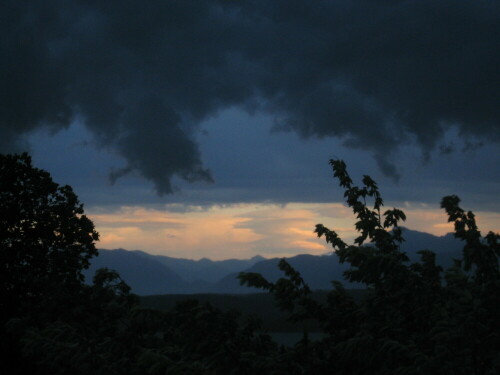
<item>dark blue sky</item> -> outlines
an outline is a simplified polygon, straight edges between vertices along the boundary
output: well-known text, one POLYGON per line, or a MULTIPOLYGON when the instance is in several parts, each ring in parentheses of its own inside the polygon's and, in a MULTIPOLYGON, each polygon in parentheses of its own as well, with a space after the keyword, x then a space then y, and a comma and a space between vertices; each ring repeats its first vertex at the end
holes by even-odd
MULTIPOLYGON (((443 195, 457 194, 474 210, 500 212, 500 204, 497 197, 500 186, 498 168, 500 157, 497 145, 487 144, 470 150, 445 153, 435 150, 426 161, 417 145, 408 143, 392 160, 400 168, 400 178, 396 181, 379 170, 371 152, 350 149, 334 138, 302 139, 295 133, 272 132, 273 118, 269 116, 249 115, 237 109, 231 109, 201 124, 197 140, 202 158, 214 177, 214 181, 189 183, 178 178, 173 179, 174 194, 159 196, 155 193, 153 184, 135 171, 112 183, 109 178, 110 173, 126 165, 126 160, 111 148, 97 146, 92 136, 81 124, 75 123, 71 128, 52 135, 46 132, 35 132, 29 138, 35 160, 39 166, 51 171, 57 181, 74 186, 87 206, 115 206, 141 204, 157 205, 174 204, 201 206, 247 203, 330 202, 342 200, 342 192, 333 178, 328 162, 329 158, 342 158, 347 162, 352 177, 359 182, 363 174, 369 174, 378 181, 386 200, 395 204, 410 202, 424 203, 437 207, 443 195)), ((457 148, 464 148, 464 141, 451 130, 445 141, 457 148)))
POLYGON ((311 203, 340 201, 342 196, 328 166, 328 158, 343 158, 356 178, 368 173, 377 180, 388 203, 438 206, 441 196, 454 193, 461 196, 468 210, 499 213, 500 72, 500 3, 492 1, 347 1, 254 0, 250 1, 65 1, 3 1, 0 6, 0 152, 31 151, 37 165, 50 171, 58 182, 71 184, 88 208, 118 210, 125 206, 161 207, 180 212, 241 204, 306 202, 311 203))

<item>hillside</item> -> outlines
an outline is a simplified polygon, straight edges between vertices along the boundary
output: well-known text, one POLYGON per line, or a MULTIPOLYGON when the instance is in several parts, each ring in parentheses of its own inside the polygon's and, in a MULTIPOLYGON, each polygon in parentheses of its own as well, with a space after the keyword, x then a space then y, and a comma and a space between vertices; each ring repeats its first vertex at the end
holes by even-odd
MULTIPOLYGON (((131 286, 134 293, 141 295, 170 294, 215 293, 237 294, 244 293, 256 293, 255 289, 239 285, 237 275, 241 272, 259 272, 268 279, 274 281, 283 276, 277 266, 279 258, 268 259, 258 256, 248 259, 232 259, 217 261, 204 258, 199 260, 195 260, 156 255, 152 255, 139 250, 131 251, 118 249, 116 250, 100 250, 100 255, 91 261, 91 267, 85 271, 86 280, 90 280, 96 269, 106 267, 117 270, 122 278, 131 286)), ((337 256, 333 253, 319 256, 303 254, 288 258, 289 263, 300 272, 303 278, 313 290, 323 290, 331 288, 331 280, 343 281, 342 273, 348 268, 344 265, 339 264, 337 256)), ((402 245, 402 250, 406 252, 413 262, 419 259, 417 251, 427 249, 436 252, 437 263, 446 268, 452 264, 452 259, 461 256, 461 243, 450 234, 440 237, 425 233, 403 228, 403 235, 406 240, 402 245)), ((357 289, 360 285, 346 284, 347 288, 357 289)))
POLYGON ((83 272, 87 282, 90 282, 96 270, 100 268, 105 267, 116 270, 120 275, 132 289, 132 292, 141 295, 145 295, 169 293, 184 293, 189 290, 190 285, 175 272, 158 261, 144 257, 134 252, 121 249, 115 250, 99 250, 99 256, 91 260, 91 266, 83 272))
POLYGON ((266 259, 264 257, 257 255, 249 259, 229 259, 216 261, 206 258, 202 258, 198 260, 171 257, 160 255, 152 255, 140 250, 135 250, 134 252, 148 258, 158 261, 174 271, 185 280, 192 283, 203 282, 213 283, 218 281, 224 275, 237 272, 250 267, 256 263, 266 259))

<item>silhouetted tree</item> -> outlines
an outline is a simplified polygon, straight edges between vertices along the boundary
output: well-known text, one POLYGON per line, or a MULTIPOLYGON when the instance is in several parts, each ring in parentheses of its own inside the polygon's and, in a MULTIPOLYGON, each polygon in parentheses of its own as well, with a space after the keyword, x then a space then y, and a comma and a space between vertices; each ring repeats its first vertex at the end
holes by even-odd
POLYGON ((356 186, 348 174, 344 161, 330 160, 335 176, 345 190, 344 197, 358 219, 355 226, 359 234, 352 245, 346 244, 335 232, 318 223, 315 232, 333 247, 340 262, 350 264, 351 268, 344 273, 346 280, 366 284, 365 298, 356 302, 340 282, 334 282, 326 306, 311 299, 309 288, 300 275, 283 259, 279 265, 286 277, 272 283, 255 273, 240 273, 240 282, 272 292, 281 308, 290 312, 292 319, 317 319, 327 334, 325 339, 307 346, 307 354, 293 356, 308 373, 363 374, 500 374, 500 322, 498 315, 500 303, 500 278, 498 260, 500 254, 499 235, 491 232, 483 238, 476 225, 474 214, 460 209, 458 196, 444 197, 441 203, 455 227, 455 236, 465 242, 462 260, 457 260, 455 266, 445 272, 435 262, 435 254, 427 250, 420 251, 421 261, 410 265, 408 256, 399 249, 403 239, 398 224, 407 217, 398 209, 382 211, 383 202, 376 183, 368 176, 363 177, 363 187, 356 186), (367 203, 371 198, 372 206, 367 203))
MULTIPOLYGON (((33 167, 29 156, 25 153, 21 155, 0 155, 0 321, 1 351, 5 355, 3 365, 10 366, 4 362, 15 362, 17 347, 5 330, 5 326, 9 320, 15 318, 36 321, 41 325, 48 319, 54 319, 63 307, 69 305, 73 300, 72 296, 78 293, 83 281, 82 269, 88 267, 90 258, 97 254, 94 242, 99 238, 93 224, 83 213, 83 207, 69 186, 58 186, 47 172, 33 167)), ((14 363, 14 367, 21 371, 24 364, 14 363)))
POLYGON ((50 299, 55 291, 63 289, 73 290, 79 287, 83 280, 82 269, 89 267, 89 259, 97 254, 94 241, 98 240, 98 234, 94 229, 94 225, 83 213, 83 206, 69 186, 60 186, 54 182, 48 172, 33 167, 30 156, 25 153, 21 155, 0 155, 0 285, 2 296, 0 308, 3 320, 20 312, 27 307, 31 309, 34 303, 42 303, 50 299))

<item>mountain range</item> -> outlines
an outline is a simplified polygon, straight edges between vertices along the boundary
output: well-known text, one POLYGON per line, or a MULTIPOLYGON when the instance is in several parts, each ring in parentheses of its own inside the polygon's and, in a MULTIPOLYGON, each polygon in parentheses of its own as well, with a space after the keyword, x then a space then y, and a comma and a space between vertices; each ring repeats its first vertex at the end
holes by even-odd
MULTIPOLYGON (((97 268, 105 267, 116 270, 127 284, 131 286, 133 292, 139 295, 173 294, 216 293, 234 294, 259 292, 258 290, 240 285, 237 276, 240 272, 258 272, 271 281, 275 281, 284 275, 278 268, 279 258, 266 259, 261 256, 256 256, 250 259, 231 259, 216 261, 205 258, 198 260, 176 258, 160 255, 154 255, 138 250, 131 251, 122 249, 108 250, 100 249, 98 256, 91 260, 91 265, 84 273, 87 282, 90 282, 97 268)), ((286 259, 298 271, 313 290, 330 290, 332 280, 343 281, 342 273, 349 267, 345 264, 340 264, 337 255, 333 253, 322 255, 300 254, 286 259)), ((426 233, 403 228, 404 242, 400 248, 407 253, 412 262, 420 259, 416 251, 427 249, 435 252, 437 263, 445 268, 451 266, 454 258, 461 258, 462 243, 451 234, 439 237, 426 233)), ((355 288, 361 286, 344 282, 347 288, 355 288)))

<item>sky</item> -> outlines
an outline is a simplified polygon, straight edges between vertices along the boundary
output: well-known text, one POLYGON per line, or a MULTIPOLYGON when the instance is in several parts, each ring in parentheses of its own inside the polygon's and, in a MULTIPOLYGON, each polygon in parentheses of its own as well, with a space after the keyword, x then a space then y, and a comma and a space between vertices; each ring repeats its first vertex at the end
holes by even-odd
POLYGON ((3 1, 0 6, 0 153, 29 151, 36 166, 50 172, 57 183, 72 185, 101 236, 99 248, 141 249, 156 254, 197 259, 204 257, 213 259, 288 256, 301 253, 322 254, 332 250, 312 233, 316 223, 323 223, 349 241, 355 237, 352 213, 343 202, 343 192, 332 177, 329 159, 344 159, 355 182, 366 174, 377 180, 387 208, 398 207, 407 213, 406 227, 439 235, 452 231, 438 203, 444 195, 458 194, 465 209, 476 212, 481 231, 500 231, 500 149, 500 48, 500 5, 496 1, 425 1, 292 0, 120 1, 46 1, 3 1))

